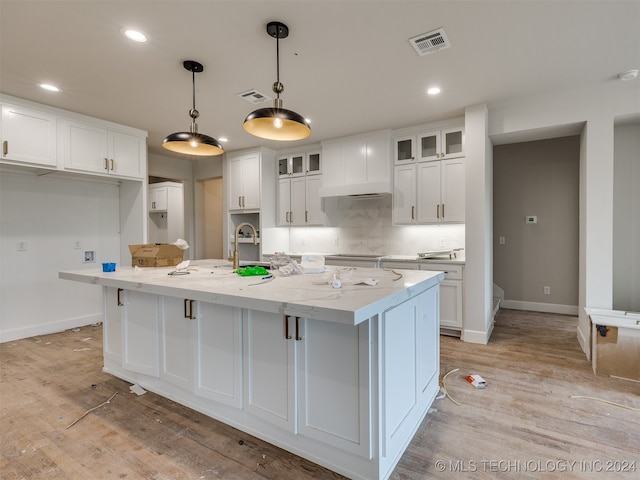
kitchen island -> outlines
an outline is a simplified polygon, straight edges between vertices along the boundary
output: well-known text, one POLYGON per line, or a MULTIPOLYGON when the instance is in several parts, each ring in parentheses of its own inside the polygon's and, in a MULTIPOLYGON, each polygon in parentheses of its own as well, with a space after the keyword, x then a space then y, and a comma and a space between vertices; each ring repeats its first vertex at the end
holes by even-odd
POLYGON ((219 260, 195 261, 185 275, 169 275, 175 268, 145 268, 119 267, 115 273, 88 269, 60 272, 59 278, 102 286, 104 295, 104 370, 349 477, 359 479, 387 479, 406 448, 439 391, 439 282, 444 278, 442 272, 331 267, 323 274, 282 276, 277 271, 271 278, 238 276, 227 262, 219 260), (333 272, 342 275, 342 288, 332 288, 333 272))

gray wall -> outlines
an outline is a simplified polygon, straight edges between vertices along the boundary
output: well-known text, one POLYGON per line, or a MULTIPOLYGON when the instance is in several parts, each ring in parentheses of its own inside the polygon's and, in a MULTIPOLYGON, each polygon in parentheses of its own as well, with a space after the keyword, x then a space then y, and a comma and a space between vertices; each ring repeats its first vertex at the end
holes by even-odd
POLYGON ((613 309, 640 312, 640 124, 630 125, 616 126, 614 132, 614 198, 613 221, 613 309))
MULTIPOLYGON (((550 304, 568 307, 565 313, 572 313, 573 306, 577 314, 578 296, 579 256, 579 172, 580 136, 572 136, 553 139, 494 146, 494 190, 493 197, 494 219, 493 235, 494 249, 494 283, 503 289, 507 307, 511 301, 514 307, 547 311, 550 304), (537 215, 537 224, 526 224, 525 216, 537 215), (544 294, 544 286, 549 286, 551 294, 544 294), (500 244, 500 236, 505 238, 504 246, 500 244)), ((555 310, 563 312, 562 308, 555 310)))

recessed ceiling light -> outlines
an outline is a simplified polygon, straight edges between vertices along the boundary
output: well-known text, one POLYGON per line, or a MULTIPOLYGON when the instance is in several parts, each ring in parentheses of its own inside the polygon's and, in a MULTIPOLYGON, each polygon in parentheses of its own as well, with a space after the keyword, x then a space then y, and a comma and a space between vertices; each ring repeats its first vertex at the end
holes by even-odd
POLYGON ((630 70, 620 73, 619 76, 620 80, 625 81, 633 80, 633 79, 637 78, 639 71, 636 69, 632 69, 634 70, 630 70))
POLYGON ((436 95, 440 93, 441 91, 442 90, 438 87, 432 87, 428 89, 427 92, 430 95, 436 95))
POLYGON ((146 37, 143 33, 136 30, 130 29, 123 29, 122 31, 124 36, 125 36, 131 40, 136 42, 143 43, 147 41, 146 37))
POLYGON ((50 84, 43 83, 39 85, 41 86, 40 87, 46 90, 54 92, 60 92, 60 89, 54 85, 50 84))

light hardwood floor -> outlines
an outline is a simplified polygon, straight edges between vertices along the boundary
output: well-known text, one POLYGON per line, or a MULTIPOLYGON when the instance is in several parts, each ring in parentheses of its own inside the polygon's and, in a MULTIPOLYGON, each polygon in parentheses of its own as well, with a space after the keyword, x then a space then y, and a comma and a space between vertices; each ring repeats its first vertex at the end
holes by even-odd
MULTIPOLYGON (((576 340, 576 317, 503 310, 497 316, 495 329, 488 346, 469 344, 450 337, 441 337, 441 376, 458 368, 446 378, 447 391, 459 405, 447 398, 437 400, 392 475, 393 480, 469 478, 561 478, 634 479, 640 476, 640 412, 573 395, 594 397, 640 409, 640 383, 594 375, 576 340), (485 389, 476 389, 465 380, 467 374, 479 374, 489 383, 485 389)), ((5 479, 335 479, 343 477, 150 392, 141 396, 130 393, 128 383, 101 372, 101 326, 93 326, 71 331, 0 344, 0 478, 5 479), (118 395, 108 404, 96 409, 70 428, 64 428, 87 411, 105 401, 116 391, 118 395)))

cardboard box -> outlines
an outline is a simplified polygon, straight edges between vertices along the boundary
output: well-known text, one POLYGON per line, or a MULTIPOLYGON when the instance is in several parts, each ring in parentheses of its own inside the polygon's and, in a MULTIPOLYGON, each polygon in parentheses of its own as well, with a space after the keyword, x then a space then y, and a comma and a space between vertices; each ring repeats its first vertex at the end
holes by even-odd
POLYGON ((172 244, 138 244, 136 245, 129 245, 129 249, 132 257, 132 266, 147 267, 160 267, 173 266, 177 265, 183 261, 184 250, 183 250, 172 244))
POLYGON ((592 325, 592 363, 593 369, 596 374, 612 376, 631 380, 640 381, 640 317, 623 313, 622 316, 613 310, 611 314, 590 314, 592 325))

